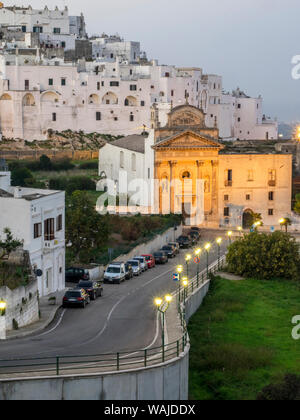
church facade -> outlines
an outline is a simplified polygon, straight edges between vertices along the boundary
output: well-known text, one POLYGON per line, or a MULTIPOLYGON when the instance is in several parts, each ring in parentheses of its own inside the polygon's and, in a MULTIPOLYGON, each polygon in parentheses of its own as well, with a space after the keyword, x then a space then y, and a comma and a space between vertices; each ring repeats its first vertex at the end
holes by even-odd
POLYGON ((280 218, 288 216, 291 212, 292 174, 292 155, 280 153, 264 154, 255 153, 247 154, 239 154, 228 153, 223 145, 219 141, 219 132, 217 128, 208 128, 205 124, 205 114, 197 108, 189 105, 183 105, 173 109, 168 116, 168 122, 166 126, 155 130, 154 149, 154 177, 156 181, 154 192, 154 202, 155 212, 160 214, 175 213, 183 213, 187 224, 214 228, 223 227, 232 227, 246 225, 251 213, 260 213, 265 226, 278 226, 280 218))

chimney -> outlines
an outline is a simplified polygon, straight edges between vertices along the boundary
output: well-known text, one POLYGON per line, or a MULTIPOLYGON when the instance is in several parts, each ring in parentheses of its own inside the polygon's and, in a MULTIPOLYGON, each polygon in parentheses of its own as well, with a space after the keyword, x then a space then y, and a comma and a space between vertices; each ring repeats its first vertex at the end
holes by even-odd
POLYGON ((14 190, 14 197, 15 199, 19 199, 23 197, 22 196, 21 191, 22 191, 20 187, 15 187, 14 190))

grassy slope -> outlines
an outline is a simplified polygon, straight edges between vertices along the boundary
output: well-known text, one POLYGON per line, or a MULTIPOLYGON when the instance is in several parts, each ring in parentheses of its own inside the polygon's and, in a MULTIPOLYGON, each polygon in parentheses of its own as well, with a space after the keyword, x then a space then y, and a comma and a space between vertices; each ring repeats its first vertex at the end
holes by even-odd
POLYGON ((191 341, 190 380, 190 398, 199 400, 210 399, 255 399, 258 392, 265 386, 272 382, 279 380, 287 372, 298 373, 300 364, 300 342, 293 340, 291 336, 292 327, 291 320, 294 315, 300 314, 300 287, 296 284, 291 282, 248 280, 238 282, 217 279, 203 305, 190 321, 189 330, 191 341))

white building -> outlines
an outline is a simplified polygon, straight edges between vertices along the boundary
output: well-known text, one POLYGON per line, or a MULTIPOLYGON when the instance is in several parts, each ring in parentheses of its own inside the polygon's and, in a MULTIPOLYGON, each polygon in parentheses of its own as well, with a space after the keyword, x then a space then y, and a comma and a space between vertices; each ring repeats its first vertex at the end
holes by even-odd
POLYGON ((24 249, 29 251, 32 266, 36 269, 42 270, 43 274, 38 280, 38 288, 40 296, 45 296, 56 291, 65 289, 65 193, 56 191, 26 188, 12 187, 10 181, 10 172, 0 172, 0 237, 3 236, 3 230, 8 227, 12 232, 15 238, 24 241, 24 249))
POLYGON ((237 139, 277 139, 277 123, 264 117, 262 111, 262 98, 250 98, 238 89, 230 95, 223 92, 222 77, 214 74, 204 74, 202 68, 178 68, 174 66, 160 65, 156 60, 148 61, 145 53, 141 53, 139 42, 127 42, 118 36, 96 36, 88 40, 86 36, 84 16, 70 17, 67 8, 61 11, 56 8, 50 11, 46 6, 44 10, 34 10, 30 7, 9 7, 0 9, 0 28, 3 32, 0 59, 0 131, 6 138, 23 138, 30 141, 47 139, 48 130, 62 131, 69 130, 118 135, 133 135, 141 133, 144 126, 146 130, 165 125, 168 113, 174 107, 188 103, 203 110, 206 115, 206 126, 219 128, 220 137, 226 140, 237 139), (93 56, 94 61, 75 60, 75 58, 93 56), (11 29, 15 29, 14 35, 7 33, 11 29), (23 30, 25 34, 24 40, 21 36, 23 30))

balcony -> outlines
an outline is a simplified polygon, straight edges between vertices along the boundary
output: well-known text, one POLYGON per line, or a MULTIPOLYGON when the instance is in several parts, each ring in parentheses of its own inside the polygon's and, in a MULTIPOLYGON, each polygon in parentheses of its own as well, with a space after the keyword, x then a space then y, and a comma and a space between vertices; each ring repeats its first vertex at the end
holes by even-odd
POLYGON ((276 185, 276 180, 270 180, 269 179, 268 184, 270 187, 275 187, 276 185))
POLYGON ((46 240, 45 238, 44 243, 44 250, 49 251, 56 249, 59 245, 59 240, 57 239, 46 240))
POLYGON ((232 187, 233 183, 232 180, 225 180, 225 187, 232 187))

